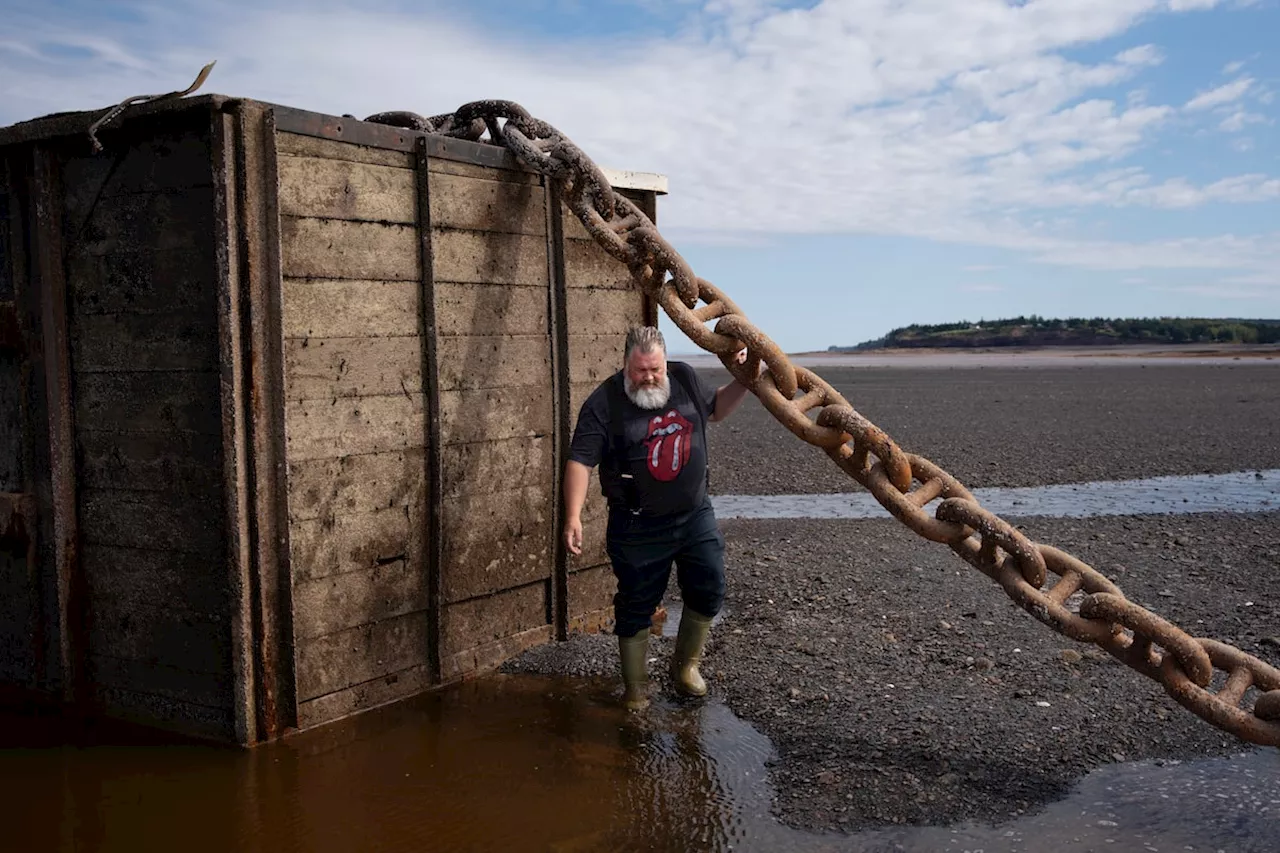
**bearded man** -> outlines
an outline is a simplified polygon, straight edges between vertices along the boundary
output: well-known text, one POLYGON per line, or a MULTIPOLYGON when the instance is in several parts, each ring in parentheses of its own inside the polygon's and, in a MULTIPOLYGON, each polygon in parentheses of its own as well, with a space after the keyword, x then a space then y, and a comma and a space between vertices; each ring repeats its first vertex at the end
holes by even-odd
POLYGON ((625 708, 640 711, 648 705, 647 659, 650 621, 666 589, 673 561, 684 606, 670 669, 675 688, 685 695, 704 696, 708 689, 697 667, 714 617, 724 599, 724 542, 708 495, 706 424, 723 420, 738 407, 749 390, 736 380, 713 390, 684 362, 667 362, 664 338, 656 327, 632 327, 626 338, 623 369, 602 383, 582 404, 564 474, 565 542, 570 553, 580 555, 582 542, 581 512, 587 492, 591 467, 600 466, 601 491, 609 506, 606 547, 618 585, 614 599, 614 633, 618 638, 625 708))

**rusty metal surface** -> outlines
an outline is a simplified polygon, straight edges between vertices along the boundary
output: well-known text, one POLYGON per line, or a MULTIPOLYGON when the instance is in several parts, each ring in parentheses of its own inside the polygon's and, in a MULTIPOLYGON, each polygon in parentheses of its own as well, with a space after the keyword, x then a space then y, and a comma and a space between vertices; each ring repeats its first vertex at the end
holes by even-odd
MULTIPOLYGON (((552 373, 556 394, 553 407, 554 439, 557 449, 557 459, 567 459, 572 435, 571 387, 564 236, 561 194, 553 183, 547 180, 547 191, 545 195, 548 225, 548 256, 551 304, 549 320, 552 343, 552 373)), ((555 499, 552 503, 553 562, 549 601, 549 619, 557 640, 567 640, 569 631, 568 553, 562 536, 564 509, 562 500, 555 499)), ((554 465, 552 472, 552 494, 557 497, 561 493, 563 470, 562 465, 554 465)))
POLYGON ((432 683, 439 683, 443 677, 444 609, 443 598, 443 506, 444 496, 442 431, 434 268, 434 251, 430 196, 429 147, 427 139, 420 137, 415 145, 418 233, 420 245, 421 287, 419 328, 421 337, 422 383, 424 394, 424 444, 426 527, 424 534, 427 543, 422 557, 428 580, 428 666, 432 683))
POLYGON ((234 154, 236 141, 233 117, 214 113, 210 128, 215 212, 215 264, 218 283, 218 326, 225 518, 230 623, 233 716, 236 741, 245 746, 258 741, 256 683, 252 598, 254 562, 252 547, 252 525, 247 414, 244 405, 246 390, 245 340, 242 281, 240 275, 239 228, 241 211, 237 207, 238 174, 234 154))
POLYGON ((512 155, 500 147, 480 144, 470 140, 447 137, 427 132, 418 128, 398 127, 371 121, 361 121, 351 116, 341 117, 322 114, 285 106, 271 105, 280 131, 378 148, 415 153, 420 145, 425 145, 428 156, 503 169, 524 171, 525 167, 512 155))
MULTIPOLYGON (((644 300, 643 311, 643 320, 646 325, 653 326, 658 325, 659 307, 658 302, 651 293, 641 292, 644 300)), ((644 193, 636 202, 655 225, 657 220, 657 195, 653 193, 644 193)))
POLYGON ((87 645, 89 612, 85 601, 84 578, 79 565, 79 540, 77 520, 74 431, 67 316, 67 296, 62 233, 62 192, 58 154, 43 145, 33 149, 31 201, 35 227, 33 269, 40 306, 40 320, 46 404, 54 567, 57 589, 63 700, 75 706, 84 703, 88 698, 87 645))
POLYGON ((1206 638, 1196 638, 1125 598, 1118 588, 1092 567, 1052 547, 1032 542, 978 503, 959 482, 925 458, 905 452, 816 374, 798 367, 719 290, 698 276, 641 209, 611 186, 596 164, 564 135, 511 101, 478 101, 462 105, 456 112, 427 119, 410 113, 384 114, 370 118, 438 134, 502 145, 559 189, 580 221, 603 249, 630 268, 635 284, 658 301, 677 326, 699 346, 717 355, 730 373, 759 397, 766 408, 797 436, 823 450, 898 519, 924 537, 947 545, 967 562, 1000 584, 1011 598, 1042 623, 1076 640, 1093 642, 1135 670, 1159 682, 1174 699, 1206 721, 1249 742, 1280 747, 1280 670, 1230 645, 1206 638), (1075 609, 1068 600, 1081 589, 1086 594, 1075 609), (923 508, 942 497, 933 518, 923 508), (743 364, 735 357, 744 346, 749 353, 743 364), (1059 577, 1052 587, 1043 587, 1050 574, 1059 577), (1227 677, 1215 690, 1219 672, 1227 677))
POLYGON ((252 539, 257 571, 251 572, 258 728, 259 738, 272 739, 297 724, 297 710, 293 638, 290 561, 284 440, 283 371, 283 346, 281 328, 281 284, 274 120, 259 104, 244 102, 236 112, 237 206, 241 213, 239 233, 240 268, 248 309, 246 336, 248 340, 248 420, 252 463, 250 467, 254 522, 252 539))

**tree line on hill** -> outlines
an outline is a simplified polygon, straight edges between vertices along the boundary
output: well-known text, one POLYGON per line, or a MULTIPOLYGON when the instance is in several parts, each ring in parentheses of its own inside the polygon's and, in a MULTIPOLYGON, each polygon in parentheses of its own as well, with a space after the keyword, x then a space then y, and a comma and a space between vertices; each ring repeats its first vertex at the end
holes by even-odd
POLYGON ((967 321, 932 325, 916 324, 893 329, 881 338, 849 346, 830 346, 827 351, 842 352, 887 348, 1039 346, 1067 345, 1084 346, 1154 343, 1183 344, 1270 344, 1280 342, 1280 319, 1132 318, 1127 319, 1089 318, 1049 319, 1036 315, 971 323, 967 321))

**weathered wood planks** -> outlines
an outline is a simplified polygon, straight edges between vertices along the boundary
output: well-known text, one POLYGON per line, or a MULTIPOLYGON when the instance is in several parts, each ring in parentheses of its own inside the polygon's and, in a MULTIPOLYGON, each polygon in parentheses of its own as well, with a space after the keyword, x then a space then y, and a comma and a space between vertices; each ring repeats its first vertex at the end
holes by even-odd
POLYGON ((228 579, 225 572, 216 266, 215 196, 208 119, 178 123, 148 137, 126 139, 117 156, 70 156, 62 162, 63 222, 66 244, 68 330, 78 491, 76 509, 80 540, 79 562, 88 627, 86 655, 96 700, 127 715, 155 715, 170 726, 225 736, 231 717, 231 666, 228 579))

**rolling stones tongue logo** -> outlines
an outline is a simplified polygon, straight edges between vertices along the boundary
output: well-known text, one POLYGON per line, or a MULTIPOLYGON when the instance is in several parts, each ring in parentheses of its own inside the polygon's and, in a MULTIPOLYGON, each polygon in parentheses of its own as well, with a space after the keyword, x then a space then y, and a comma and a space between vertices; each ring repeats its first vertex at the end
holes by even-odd
POLYGON ((677 477, 689 458, 692 438, 692 424, 673 408, 663 415, 650 419, 648 436, 645 442, 648 469, 654 478, 660 481, 669 482, 677 477))

